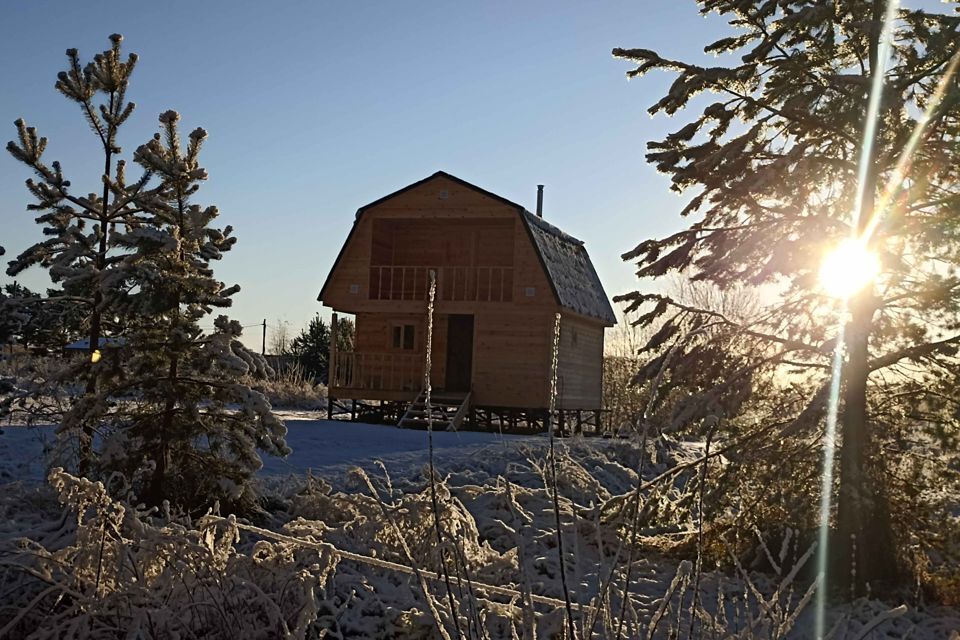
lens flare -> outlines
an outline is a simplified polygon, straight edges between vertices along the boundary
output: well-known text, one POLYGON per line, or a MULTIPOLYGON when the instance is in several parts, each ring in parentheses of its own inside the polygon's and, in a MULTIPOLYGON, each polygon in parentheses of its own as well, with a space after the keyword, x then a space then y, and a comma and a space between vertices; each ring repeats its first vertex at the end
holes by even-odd
POLYGON ((937 116, 944 97, 960 66, 960 49, 951 58, 934 92, 927 101, 927 105, 925 110, 915 126, 910 138, 901 153, 889 180, 876 204, 875 208, 862 234, 864 238, 868 239, 874 234, 886 215, 897 193, 901 188, 909 173, 911 166, 914 152, 920 144, 924 141, 927 134, 931 130, 928 126, 937 116))
POLYGON ((863 241, 848 238, 826 256, 821 266, 819 277, 821 284, 825 292, 834 298, 846 299, 858 292, 872 282, 880 272, 880 262, 875 253, 869 250, 863 241))
MULTIPOLYGON (((821 267, 820 277, 825 289, 840 299, 845 309, 848 297, 871 282, 879 271, 879 260, 867 250, 869 235, 857 237, 858 230, 874 224, 870 218, 861 225, 869 165, 874 160, 873 148, 879 117, 879 111, 886 68, 890 61, 894 23, 900 0, 888 0, 880 36, 877 58, 880 68, 874 70, 858 166, 858 178, 851 227, 855 235, 829 255, 821 267)), ((834 440, 838 416, 840 385, 844 344, 844 320, 840 319, 833 364, 824 448, 818 557, 818 587, 815 608, 815 639, 821 640, 826 636, 828 577, 827 571, 830 517, 832 509, 832 472, 835 445, 834 440)), ((876 212, 872 211, 867 214, 876 217, 876 212)))

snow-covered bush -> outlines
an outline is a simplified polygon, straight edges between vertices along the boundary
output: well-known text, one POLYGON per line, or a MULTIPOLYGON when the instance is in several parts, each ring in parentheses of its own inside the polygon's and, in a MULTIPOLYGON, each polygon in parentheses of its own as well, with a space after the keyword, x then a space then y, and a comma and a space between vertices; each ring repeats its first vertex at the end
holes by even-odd
MULTIPOLYGON (((147 510, 126 499, 123 479, 114 477, 108 487, 55 470, 50 478, 64 509, 58 509, 52 489, 4 485, 0 497, 0 637, 51 638, 273 638, 419 638, 458 637, 452 610, 463 638, 560 638, 565 625, 551 494, 544 485, 545 442, 490 447, 439 467, 438 498, 451 589, 448 597, 433 530, 429 486, 422 470, 388 476, 354 470, 334 484, 313 476, 290 478, 275 486, 270 516, 258 526, 213 511, 195 519, 165 507, 147 510)), ((768 559, 766 571, 756 571, 728 545, 726 567, 662 554, 672 534, 645 529, 629 564, 623 522, 606 516, 595 497, 609 495, 608 504, 636 485, 639 454, 631 442, 571 440, 560 444, 561 523, 575 627, 579 638, 705 638, 762 640, 808 638, 812 621, 809 547, 792 531, 782 531, 774 546, 756 533, 742 543, 768 559)), ((859 601, 827 612, 833 638, 947 638, 960 619, 952 610, 893 609, 879 602, 859 601)), ((676 442, 645 460, 643 479, 645 486, 696 456, 696 448, 676 442)))
POLYGON ((263 394, 274 408, 289 409, 315 410, 324 407, 327 397, 327 386, 321 383, 314 383, 305 373, 303 367, 298 363, 290 365, 276 371, 275 375, 266 377, 249 377, 243 381, 253 389, 263 394))
POLYGON ((143 638, 314 638, 323 619, 334 610, 324 590, 336 566, 335 554, 282 542, 258 541, 243 551, 238 550, 239 531, 235 520, 212 513, 193 521, 163 512, 143 511, 129 503, 111 498, 102 483, 75 477, 56 468, 49 477, 66 511, 54 528, 34 532, 35 538, 20 538, 15 548, 3 548, 2 588, 6 594, 0 609, 0 636, 41 639, 138 637, 143 638))

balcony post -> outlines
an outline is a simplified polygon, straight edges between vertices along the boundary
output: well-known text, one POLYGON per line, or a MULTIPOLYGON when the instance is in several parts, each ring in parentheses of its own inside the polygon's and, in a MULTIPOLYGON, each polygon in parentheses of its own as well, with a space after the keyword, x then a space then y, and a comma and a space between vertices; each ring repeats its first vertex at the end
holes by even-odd
POLYGON ((337 378, 336 372, 337 368, 337 340, 338 316, 336 312, 333 312, 331 317, 330 334, 330 341, 328 353, 328 377, 327 375, 328 395, 333 387, 336 386, 337 378))

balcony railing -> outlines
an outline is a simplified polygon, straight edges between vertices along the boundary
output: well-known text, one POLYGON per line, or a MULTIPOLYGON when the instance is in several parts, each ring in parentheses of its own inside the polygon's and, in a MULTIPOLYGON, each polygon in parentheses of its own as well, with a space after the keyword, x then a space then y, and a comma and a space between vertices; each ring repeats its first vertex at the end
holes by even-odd
POLYGON ((511 302, 513 297, 513 268, 497 266, 447 266, 441 267, 419 266, 371 266, 369 280, 370 300, 426 300, 429 287, 430 270, 437 273, 437 299, 445 301, 490 302, 511 302))
POLYGON ((339 352, 335 356, 332 371, 332 386, 341 389, 355 389, 389 391, 417 391, 422 387, 424 362, 422 354, 391 353, 339 352))

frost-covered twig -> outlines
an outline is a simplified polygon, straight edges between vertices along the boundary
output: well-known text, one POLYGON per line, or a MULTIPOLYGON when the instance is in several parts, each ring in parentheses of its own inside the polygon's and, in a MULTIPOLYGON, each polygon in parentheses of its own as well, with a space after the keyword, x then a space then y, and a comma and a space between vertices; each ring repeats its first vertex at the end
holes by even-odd
POLYGON ((567 625, 571 640, 576 638, 570 594, 566 578, 566 573, 559 501, 559 495, 557 477, 557 466, 554 439, 554 414, 556 407, 558 356, 560 332, 561 314, 556 312, 553 335, 550 384, 548 432, 549 436, 550 488, 552 493, 553 507, 555 517, 556 539, 558 551, 560 576, 567 618, 567 625))
MULTIPOLYGON (((400 543, 411 569, 417 579, 426 604, 430 611, 438 631, 444 640, 451 640, 449 635, 442 623, 441 618, 433 598, 428 588, 424 574, 415 561, 401 529, 383 501, 367 475, 362 469, 357 469, 360 476, 365 482, 369 490, 379 506, 384 517, 391 525, 400 543)), ((451 617, 456 618, 456 610, 451 610, 451 617)), ((449 591, 449 581, 448 577, 445 581, 449 591)))
POLYGON ((717 418, 713 417, 706 437, 704 451, 704 459, 700 476, 698 491, 698 519, 697 542, 697 554, 694 575, 692 600, 690 608, 688 638, 692 639, 696 617, 694 615, 698 608, 700 583, 702 572, 704 535, 703 531, 704 519, 704 496, 708 470, 710 446, 719 422, 717 418))
POLYGON ((886 611, 879 614, 866 624, 852 640, 863 640, 878 626, 882 623, 888 620, 894 619, 903 615, 907 612, 907 605, 901 605, 897 607, 886 611))
POLYGON ((517 558, 518 568, 520 573, 519 580, 521 595, 521 600, 524 604, 522 611, 522 617, 524 625, 524 640, 534 640, 536 633, 536 629, 532 595, 528 573, 526 553, 526 546, 523 539, 523 523, 521 519, 521 509, 517 503, 512 490, 512 484, 509 479, 505 479, 507 503, 512 516, 513 526, 510 530, 513 535, 518 553, 517 558))
POLYGON ((463 635, 460 626, 459 616, 447 568, 436 488, 436 475, 434 461, 433 434, 433 413, 431 401, 432 387, 431 379, 432 371, 432 347, 434 312, 434 307, 436 292, 436 272, 431 269, 427 311, 427 333, 424 375, 425 405, 427 417, 429 481, 431 500, 441 571, 443 575, 450 611, 457 637, 462 639, 463 635))

